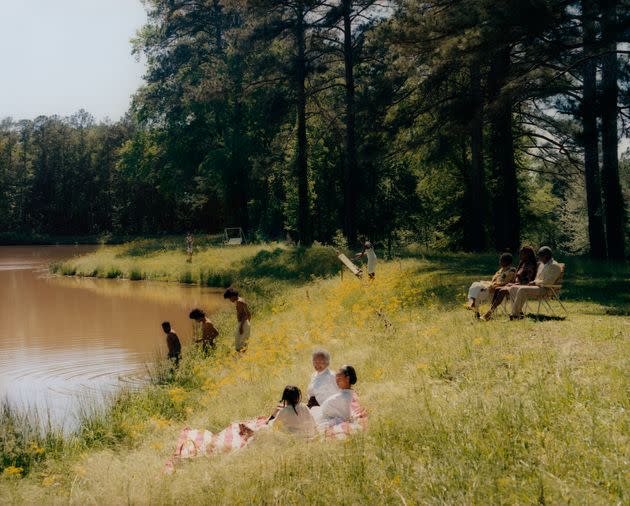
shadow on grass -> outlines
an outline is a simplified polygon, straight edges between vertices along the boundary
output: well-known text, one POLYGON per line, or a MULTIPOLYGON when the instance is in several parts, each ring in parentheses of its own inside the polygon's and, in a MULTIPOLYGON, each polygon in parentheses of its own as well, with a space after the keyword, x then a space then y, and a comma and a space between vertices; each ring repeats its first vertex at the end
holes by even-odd
MULTIPOLYGON (((610 262, 596 261, 578 257, 562 258, 556 259, 565 264, 565 275, 561 297, 563 301, 578 302, 590 302, 606 307, 606 314, 623 316, 630 315, 630 265, 626 262, 610 262)), ((462 293, 466 291, 470 283, 477 280, 490 279, 498 267, 497 257, 492 255, 454 254, 437 255, 433 254, 422 256, 427 262, 414 271, 417 276, 431 276, 431 287, 422 292, 419 297, 434 297, 443 306, 456 306, 462 304, 462 293)))

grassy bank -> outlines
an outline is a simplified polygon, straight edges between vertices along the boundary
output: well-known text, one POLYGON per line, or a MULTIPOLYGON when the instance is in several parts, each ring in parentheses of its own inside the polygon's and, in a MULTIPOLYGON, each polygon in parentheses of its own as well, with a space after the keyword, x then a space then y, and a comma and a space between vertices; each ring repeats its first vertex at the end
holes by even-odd
POLYGON ((76 258, 53 266, 53 271, 65 275, 70 275, 138 280, 174 281, 216 287, 226 286, 237 282, 241 285, 258 284, 265 292, 273 282, 302 283, 316 276, 324 276, 339 272, 340 265, 329 247, 319 246, 308 248, 290 248, 278 243, 256 244, 234 247, 211 245, 212 238, 202 242, 197 240, 193 260, 189 263, 180 238, 142 239, 118 246, 106 246, 91 254, 76 258))
MULTIPOLYGON (((201 252, 189 267, 182 252, 164 251, 138 254, 132 264, 129 250, 104 250, 74 263, 78 274, 98 264, 105 269, 115 265, 123 274, 136 264, 152 279, 178 279, 182 272, 147 267, 159 258, 172 260, 170 266, 230 273, 230 282, 254 279, 263 300, 265 282, 273 293, 254 315, 251 346, 246 355, 238 359, 230 352, 232 321, 220 317, 220 346, 213 358, 203 359, 189 349, 172 383, 155 382, 141 392, 120 394, 110 411, 87 418, 78 436, 44 450, 27 475, 13 471, 0 478, 0 496, 10 503, 141 504, 282 504, 547 503, 626 503, 630 486, 630 324, 628 320, 630 270, 626 267, 569 260, 565 293, 570 316, 566 319, 477 322, 461 307, 468 283, 493 270, 493 257, 462 255, 403 259, 380 264, 377 281, 368 284, 349 276, 300 281, 293 268, 303 259, 325 257, 317 248, 299 253, 274 246, 231 250, 228 261, 216 251, 201 252), (294 383, 305 389, 310 373, 310 350, 323 345, 331 351, 334 364, 350 363, 358 369, 357 393, 371 414, 369 431, 346 442, 303 443, 271 434, 238 454, 199 459, 182 467, 174 476, 162 476, 163 464, 173 450, 178 433, 184 426, 221 430, 228 422, 267 413, 275 404, 285 384, 294 383)), ((312 261, 313 274, 321 274, 322 261, 312 261)))

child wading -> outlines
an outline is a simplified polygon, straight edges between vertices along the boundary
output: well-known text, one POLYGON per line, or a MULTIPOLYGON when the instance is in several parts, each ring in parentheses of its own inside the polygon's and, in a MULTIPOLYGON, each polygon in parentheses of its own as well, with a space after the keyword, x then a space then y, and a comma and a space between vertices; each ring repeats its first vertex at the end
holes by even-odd
POLYGON ((230 287, 224 291, 224 298, 228 299, 236 305, 237 320, 238 322, 235 334, 235 347, 236 351, 245 351, 250 336, 251 328, 250 324, 251 314, 247 303, 239 296, 238 291, 230 287))
POLYGON ((168 349, 168 358, 173 364, 173 368, 178 366, 181 356, 181 344, 179 339, 176 333, 172 330, 170 322, 164 321, 162 324, 162 328, 166 335, 166 341, 168 349))
POLYGON ((189 318, 201 324, 202 335, 200 339, 195 340, 196 343, 200 343, 202 346, 202 350, 206 356, 212 348, 213 350, 216 346, 215 341, 219 333, 214 325, 207 317, 203 310, 196 308, 189 313, 189 318))

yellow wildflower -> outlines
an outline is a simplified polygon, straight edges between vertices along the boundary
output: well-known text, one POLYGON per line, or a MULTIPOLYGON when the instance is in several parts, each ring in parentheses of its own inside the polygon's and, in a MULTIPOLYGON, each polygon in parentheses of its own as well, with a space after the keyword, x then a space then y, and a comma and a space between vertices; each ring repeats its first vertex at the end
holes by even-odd
POLYGON ((21 467, 9 466, 10 467, 6 467, 3 471, 3 475, 6 476, 19 476, 23 473, 23 468, 21 467))

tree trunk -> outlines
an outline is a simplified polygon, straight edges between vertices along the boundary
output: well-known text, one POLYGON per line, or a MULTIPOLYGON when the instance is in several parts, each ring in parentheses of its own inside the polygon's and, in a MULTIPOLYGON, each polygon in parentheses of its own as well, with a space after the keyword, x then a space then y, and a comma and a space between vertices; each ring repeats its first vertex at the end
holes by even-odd
POLYGON ((582 13, 584 57, 587 58, 582 71, 583 76, 582 133, 584 152, 584 165, 588 215, 588 227, 590 250, 590 257, 597 259, 605 258, 606 251, 603 221, 599 172, 599 162, 597 120, 597 98, 596 81, 597 63, 594 57, 596 40, 596 22, 597 14, 594 0, 582 0, 582 13))
POLYGON ((601 0, 601 18, 603 50, 605 53, 602 58, 601 104, 602 132, 602 165, 601 178, 606 229, 606 240, 609 259, 621 260, 624 258, 624 219, 625 211, 619 176, 617 111, 618 87, 617 35, 616 31, 617 13, 617 0, 601 0))
POLYGON ((308 170, 306 120, 306 99, 305 84, 306 72, 304 11, 300 4, 295 31, 296 42, 297 46, 295 81, 296 90, 297 126, 296 155, 296 173, 298 181, 298 231, 300 239, 302 245, 310 245, 312 241, 310 218, 310 207, 308 187, 308 170))
POLYGON ((514 253, 518 252, 520 237, 520 221, 518 203, 518 190, 514 152, 514 144, 512 127, 513 121, 512 115, 513 111, 512 97, 502 92, 509 73, 511 51, 508 46, 497 51, 492 60, 488 83, 490 94, 491 108, 489 116, 491 131, 491 165, 494 182, 494 190, 492 200, 493 219, 495 235, 494 241, 496 249, 500 251, 508 250, 514 253))
POLYGON ((344 224, 345 234, 349 244, 354 245, 357 241, 357 202, 358 198, 357 165, 355 102, 355 89, 353 65, 352 21, 351 17, 352 7, 352 0, 342 0, 344 33, 343 50, 344 56, 345 78, 346 137, 345 143, 344 178, 344 224))
POLYGON ((466 179, 465 198, 466 204, 464 212, 464 249, 468 251, 483 251, 486 245, 485 240, 485 203, 486 197, 483 161, 483 103, 481 89, 481 77, 479 64, 475 62, 471 65, 470 84, 470 93, 474 109, 474 114, 470 126, 471 160, 466 179))

